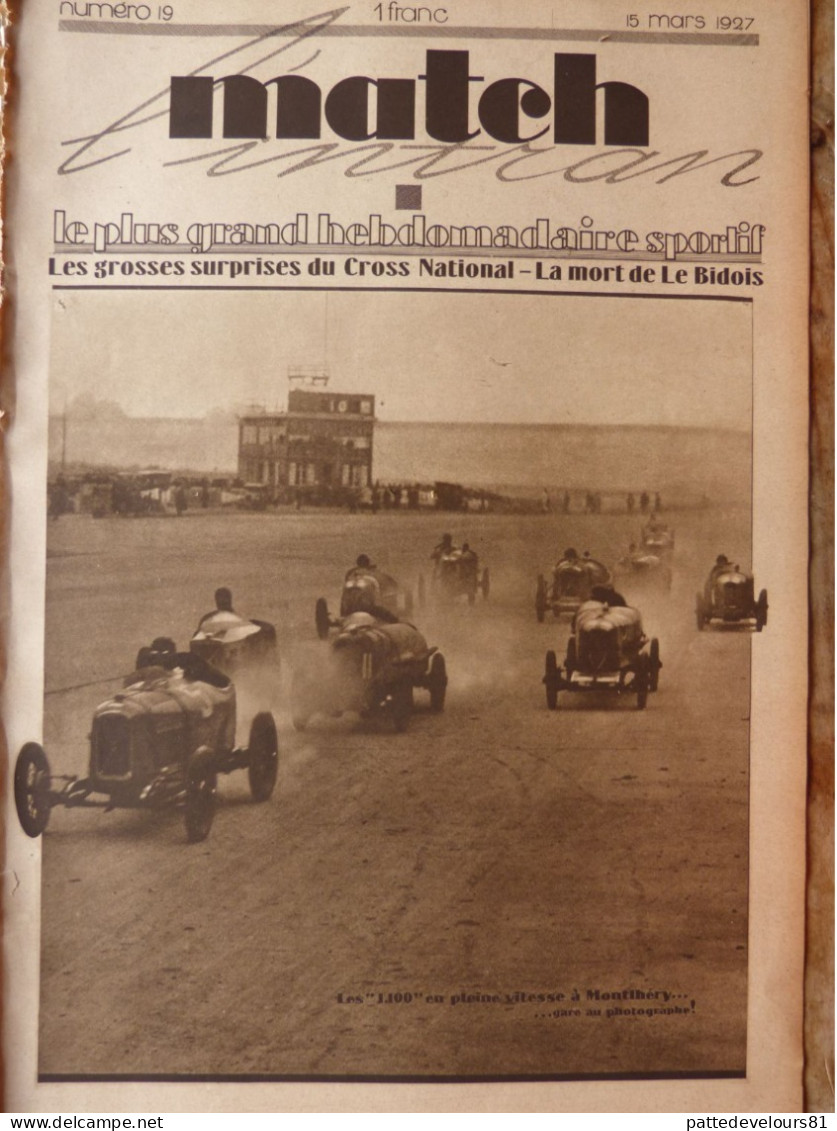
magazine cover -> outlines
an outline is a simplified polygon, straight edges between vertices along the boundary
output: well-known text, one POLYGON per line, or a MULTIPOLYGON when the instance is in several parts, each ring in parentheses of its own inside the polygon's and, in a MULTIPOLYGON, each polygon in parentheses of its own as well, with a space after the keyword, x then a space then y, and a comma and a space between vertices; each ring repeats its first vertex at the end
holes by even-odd
POLYGON ((7 259, 9 555, 3 718, 7 748, 5 1069, 10 1111, 792 1111, 800 1109, 807 653, 807 23, 802 3, 741 13, 712 2, 689 15, 644 4, 460 1, 451 6, 372 3, 317 10, 295 0, 151 4, 32 0, 14 22, 7 259))

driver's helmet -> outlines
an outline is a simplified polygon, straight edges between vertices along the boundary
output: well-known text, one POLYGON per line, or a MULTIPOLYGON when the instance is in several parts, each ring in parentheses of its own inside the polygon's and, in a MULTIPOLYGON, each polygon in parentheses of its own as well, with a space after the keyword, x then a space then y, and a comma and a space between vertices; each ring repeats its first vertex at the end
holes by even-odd
POLYGON ((176 643, 172 638, 164 637, 156 637, 149 646, 144 646, 140 648, 136 658, 135 666, 137 670, 158 665, 164 658, 177 652, 176 643))

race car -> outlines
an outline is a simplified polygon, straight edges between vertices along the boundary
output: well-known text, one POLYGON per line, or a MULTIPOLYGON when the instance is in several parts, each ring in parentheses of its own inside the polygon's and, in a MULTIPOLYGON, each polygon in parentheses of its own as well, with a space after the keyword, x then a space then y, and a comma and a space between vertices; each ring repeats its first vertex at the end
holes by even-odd
POLYGON ((217 775, 247 768, 252 800, 263 803, 272 795, 277 776, 278 746, 275 722, 270 712, 258 713, 252 721, 247 748, 235 747, 236 695, 232 680, 194 653, 151 648, 151 662, 126 677, 123 688, 93 710, 87 777, 53 775, 43 746, 28 741, 19 752, 14 773, 14 796, 20 824, 27 835, 35 838, 46 830, 52 807, 155 808, 174 807, 182 811, 188 842, 203 841, 209 833, 216 808, 217 775))
POLYGON ((553 569, 550 583, 543 574, 538 575, 535 602, 536 615, 539 623, 543 623, 547 610, 551 609, 555 617, 574 616, 582 603, 590 599, 592 588, 597 585, 608 585, 612 579, 609 569, 599 561, 587 555, 580 556, 571 548, 566 550, 553 569))
POLYGON ((411 590, 402 590, 395 578, 373 565, 362 555, 358 565, 349 570, 345 577, 340 601, 339 616, 335 617, 330 613, 326 598, 320 597, 315 604, 315 623, 319 639, 326 639, 331 629, 340 627, 344 618, 356 612, 367 612, 380 617, 390 616, 394 620, 412 615, 413 607, 411 590))
POLYGON ((675 546, 674 531, 670 529, 666 523, 653 516, 641 531, 640 544, 643 551, 658 555, 670 554, 675 546))
POLYGON ((661 665, 659 643, 656 638, 650 639, 645 635, 639 610, 629 606, 612 607, 606 602, 594 600, 583 603, 574 617, 572 634, 568 642, 563 670, 559 667, 555 650, 546 651, 544 682, 546 693, 547 708, 556 710, 559 692, 598 692, 635 695, 637 708, 646 708, 649 692, 657 692, 661 665))
POLYGON ((274 626, 267 622, 243 617, 231 610, 220 609, 204 617, 189 643, 190 651, 199 656, 215 667, 229 675, 241 674, 247 670, 278 662, 276 648, 276 631, 274 626))
POLYGON ((673 577, 671 567, 668 562, 668 556, 661 553, 653 553, 646 549, 638 549, 633 543, 627 554, 617 562, 614 571, 614 576, 630 590, 657 591, 669 592, 673 577))
POLYGON ((729 562, 724 554, 719 556, 709 575, 703 592, 696 595, 696 620, 699 631, 716 624, 744 628, 754 628, 759 633, 766 626, 768 614, 768 599, 766 590, 761 590, 757 599, 754 595, 754 579, 752 574, 729 562))
POLYGON ((433 572, 431 576, 434 593, 446 601, 452 601, 465 596, 469 605, 474 605, 478 591, 486 601, 490 592, 490 575, 487 567, 480 569, 478 556, 466 543, 460 548, 452 546, 437 556, 433 572))
POLYGON ((448 681, 444 656, 434 647, 429 647, 423 635, 411 624, 384 622, 365 612, 355 612, 344 618, 336 636, 332 639, 327 663, 318 662, 300 666, 294 674, 291 696, 293 725, 298 730, 305 730, 312 716, 320 713, 336 716, 353 711, 365 718, 388 715, 396 730, 405 730, 412 712, 414 688, 423 688, 429 692, 431 711, 443 711, 448 681))

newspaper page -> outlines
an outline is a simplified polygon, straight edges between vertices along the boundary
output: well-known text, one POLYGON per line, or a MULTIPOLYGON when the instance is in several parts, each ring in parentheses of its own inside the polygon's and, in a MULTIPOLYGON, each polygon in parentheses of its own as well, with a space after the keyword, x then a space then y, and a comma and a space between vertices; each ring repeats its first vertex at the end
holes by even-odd
POLYGON ((5 992, 6 1101, 11 1111, 661 1111, 800 1111, 807 585, 807 8, 799 1, 745 6, 471 0, 362 3, 30 0, 14 21, 8 208, 6 446, 10 486, 4 722, 7 746, 5 992))

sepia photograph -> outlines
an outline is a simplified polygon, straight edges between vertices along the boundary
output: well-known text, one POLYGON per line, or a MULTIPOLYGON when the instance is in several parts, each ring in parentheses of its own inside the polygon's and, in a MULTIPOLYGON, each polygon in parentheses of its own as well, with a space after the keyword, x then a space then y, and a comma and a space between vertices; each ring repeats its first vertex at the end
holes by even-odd
POLYGON ((128 323, 120 295, 64 292, 54 300, 51 348, 43 745, 27 742, 15 768, 16 803, 26 833, 43 838, 38 1076, 42 1080, 560 1080, 743 1076, 747 1050, 750 659, 769 615, 765 582, 751 574, 752 408, 751 303, 578 296, 318 292, 235 295, 134 294, 128 323))

